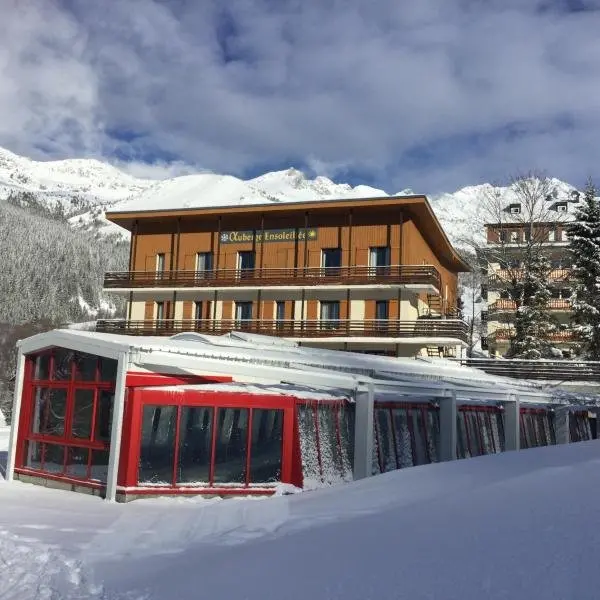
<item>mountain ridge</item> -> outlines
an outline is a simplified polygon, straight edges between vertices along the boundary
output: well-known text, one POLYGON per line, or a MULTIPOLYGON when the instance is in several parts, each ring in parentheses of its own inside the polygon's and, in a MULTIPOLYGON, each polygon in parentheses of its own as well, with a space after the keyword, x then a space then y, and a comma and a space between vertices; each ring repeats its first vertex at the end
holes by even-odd
MULTIPOLYGON (((225 174, 201 173, 160 180, 139 179, 122 171, 114 166, 95 159, 70 159, 55 161, 35 161, 0 148, 0 200, 6 199, 11 193, 28 192, 50 208, 61 205, 72 226, 87 229, 97 229, 105 233, 118 233, 126 238, 126 232, 104 220, 103 211, 138 210, 169 208, 189 208, 201 206, 228 206, 274 202, 307 201, 415 194, 412 189, 405 189, 395 194, 390 194, 384 190, 364 185, 351 186, 347 183, 337 183, 322 175, 311 179, 302 172, 294 168, 271 172, 246 180, 225 174)), ((485 183, 465 186, 453 192, 427 195, 435 213, 453 244, 463 246, 483 242, 484 213, 482 206, 485 196, 494 188, 507 198, 510 194, 510 188, 485 183)), ((577 188, 554 178, 552 182, 560 194, 566 194, 577 188)))

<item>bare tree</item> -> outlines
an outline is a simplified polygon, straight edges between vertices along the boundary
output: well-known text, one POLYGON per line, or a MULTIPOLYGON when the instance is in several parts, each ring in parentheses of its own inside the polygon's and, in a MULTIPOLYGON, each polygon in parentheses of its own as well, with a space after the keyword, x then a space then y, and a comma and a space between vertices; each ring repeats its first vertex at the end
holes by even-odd
POLYGON ((461 317, 468 325, 469 329, 468 344, 466 352, 468 357, 472 357, 475 348, 482 338, 482 309, 481 305, 482 301, 481 290, 483 279, 480 260, 475 253, 462 252, 462 257, 471 268, 471 271, 459 274, 459 297, 461 300, 461 317))

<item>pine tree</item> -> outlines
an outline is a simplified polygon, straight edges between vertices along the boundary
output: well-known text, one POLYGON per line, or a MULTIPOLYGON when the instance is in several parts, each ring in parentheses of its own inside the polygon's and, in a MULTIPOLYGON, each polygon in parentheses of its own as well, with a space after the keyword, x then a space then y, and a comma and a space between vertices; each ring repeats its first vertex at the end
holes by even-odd
POLYGON ((573 259, 573 275, 576 282, 573 292, 573 316, 574 330, 582 344, 584 357, 591 360, 600 360, 600 203, 596 197, 596 189, 592 181, 588 180, 584 195, 583 204, 578 210, 575 216, 575 221, 568 227, 568 233, 570 244, 570 249, 573 259))
POLYGON ((548 258, 542 252, 532 252, 525 260, 523 279, 520 286, 521 296, 514 323, 514 329, 515 333, 507 356, 513 358, 533 359, 546 358, 552 356, 552 350, 549 338, 555 328, 555 324, 548 311, 548 305, 551 295, 548 285, 548 278, 551 268, 548 258))

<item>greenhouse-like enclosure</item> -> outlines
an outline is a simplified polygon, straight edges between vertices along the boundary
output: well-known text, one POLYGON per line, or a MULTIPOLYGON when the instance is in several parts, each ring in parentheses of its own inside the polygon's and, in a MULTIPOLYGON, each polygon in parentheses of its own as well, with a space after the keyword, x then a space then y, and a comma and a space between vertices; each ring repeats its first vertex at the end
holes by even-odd
POLYGON ((7 478, 91 493, 122 501, 153 495, 192 494, 219 495, 271 494, 285 485, 308 489, 417 465, 573 441, 596 438, 596 407, 587 397, 587 406, 575 397, 555 397, 532 386, 442 362, 396 359, 302 347, 279 339, 238 333, 218 337, 184 333, 172 338, 142 338, 73 330, 57 330, 21 340, 7 473, 7 478))

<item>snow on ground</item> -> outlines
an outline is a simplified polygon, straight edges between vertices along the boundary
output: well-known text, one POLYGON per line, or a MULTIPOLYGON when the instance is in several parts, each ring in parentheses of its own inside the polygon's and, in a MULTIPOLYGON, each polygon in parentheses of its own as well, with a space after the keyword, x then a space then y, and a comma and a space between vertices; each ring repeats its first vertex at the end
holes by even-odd
POLYGON ((5 600, 97 598, 105 600, 166 598, 323 599, 419 599, 470 600, 492 599, 533 600, 597 599, 595 576, 599 546, 600 509, 598 505, 600 445, 595 441, 413 468, 333 488, 268 499, 211 500, 189 499, 163 499, 138 501, 124 505, 107 503, 97 498, 19 483, 0 483, 0 598, 5 600))

